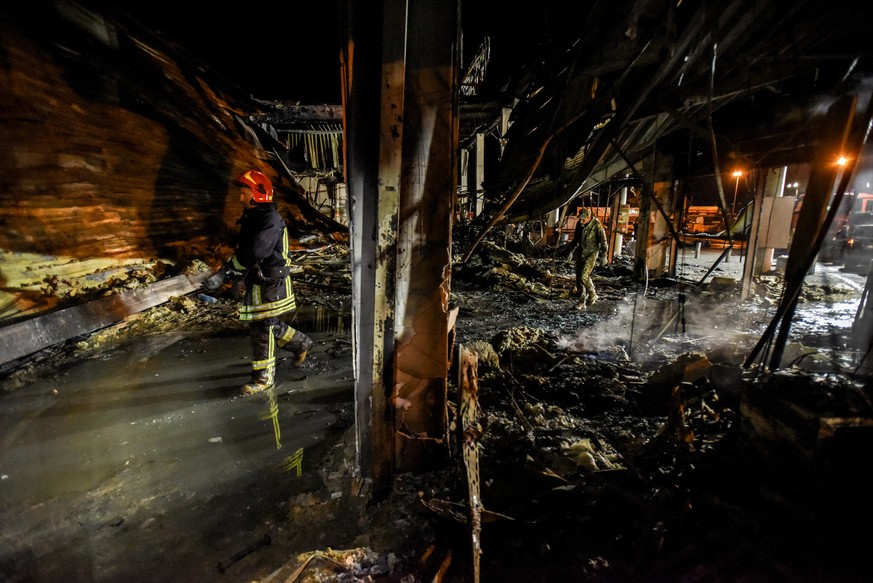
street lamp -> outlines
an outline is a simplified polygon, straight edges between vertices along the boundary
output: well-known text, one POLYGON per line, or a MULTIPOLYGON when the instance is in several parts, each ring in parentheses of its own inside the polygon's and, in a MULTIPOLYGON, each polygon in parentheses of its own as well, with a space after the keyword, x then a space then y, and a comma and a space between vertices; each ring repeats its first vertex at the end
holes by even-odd
POLYGON ((736 180, 735 187, 735 191, 733 200, 731 213, 733 217, 735 214, 735 208, 738 189, 739 178, 743 175, 743 172, 739 170, 735 170, 732 175, 736 180))

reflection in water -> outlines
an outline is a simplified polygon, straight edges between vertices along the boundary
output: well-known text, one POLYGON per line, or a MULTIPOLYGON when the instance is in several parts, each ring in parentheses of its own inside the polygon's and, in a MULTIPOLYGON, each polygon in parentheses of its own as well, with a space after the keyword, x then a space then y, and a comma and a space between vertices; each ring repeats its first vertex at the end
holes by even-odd
MULTIPOLYGON (((281 432, 279 420, 279 408, 274 389, 271 388, 266 391, 268 398, 268 405, 266 411, 259 417, 263 420, 271 419, 273 426, 276 445, 276 449, 281 449, 281 432)), ((281 466, 283 470, 288 472, 295 471, 298 478, 302 474, 303 448, 300 448, 282 461, 281 466)))
POLYGON ((268 400, 268 406, 266 414, 261 417, 263 420, 272 419, 275 439, 277 449, 281 449, 281 433, 278 416, 279 411, 274 389, 272 388, 267 390, 268 400))
POLYGON ((321 305, 307 306, 299 307, 294 323, 294 327, 301 331, 305 332, 324 333, 341 336, 345 334, 349 327, 350 323, 350 314, 321 305))
POLYGON ((289 471, 295 470, 297 478, 302 474, 303 448, 300 448, 284 460, 282 466, 285 471, 289 471))

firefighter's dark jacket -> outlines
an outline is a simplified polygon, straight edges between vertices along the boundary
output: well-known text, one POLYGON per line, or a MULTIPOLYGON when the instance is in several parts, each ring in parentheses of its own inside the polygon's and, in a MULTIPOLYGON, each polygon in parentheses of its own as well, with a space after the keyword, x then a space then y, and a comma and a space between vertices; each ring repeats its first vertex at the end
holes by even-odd
POLYGON ((285 224, 274 203, 264 203, 245 209, 239 221, 240 231, 237 247, 229 262, 233 269, 244 273, 247 288, 244 302, 240 312, 240 320, 256 320, 280 315, 296 308, 295 296, 290 278, 291 261, 288 255, 288 236, 285 224))

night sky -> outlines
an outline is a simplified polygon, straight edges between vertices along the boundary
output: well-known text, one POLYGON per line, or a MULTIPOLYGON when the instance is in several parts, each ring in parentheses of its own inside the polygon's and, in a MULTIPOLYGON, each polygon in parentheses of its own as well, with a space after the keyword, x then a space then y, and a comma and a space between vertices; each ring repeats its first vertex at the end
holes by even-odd
POLYGON ((176 43, 222 78, 240 87, 246 93, 259 99, 340 104, 340 71, 339 0, 268 2, 257 0, 230 3, 206 2, 202 0, 184 0, 184 10, 168 10, 166 3, 141 2, 126 4, 123 9, 143 25, 176 43))
MULTIPOLYGON (((255 98, 316 104, 320 103, 337 104, 341 102, 340 48, 341 0, 292 0, 284 2, 260 0, 226 4, 202 0, 184 0, 184 10, 172 10, 164 3, 138 1, 123 4, 123 10, 147 27, 179 45, 214 72, 255 98)), ((464 67, 468 65, 486 34, 492 41, 491 80, 513 74, 514 52, 527 50, 525 35, 517 32, 533 26, 544 16, 533 9, 527 12, 507 10, 498 0, 463 0, 461 7, 464 36, 464 67)))

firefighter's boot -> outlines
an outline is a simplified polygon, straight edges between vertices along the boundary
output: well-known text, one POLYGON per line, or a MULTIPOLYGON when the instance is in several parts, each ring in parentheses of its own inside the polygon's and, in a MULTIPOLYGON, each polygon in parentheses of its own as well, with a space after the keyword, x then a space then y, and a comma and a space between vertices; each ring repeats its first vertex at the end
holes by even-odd
POLYGON ((280 346, 282 349, 287 350, 293 353, 295 357, 294 361, 296 365, 300 365, 306 360, 308 353, 314 345, 314 341, 300 331, 294 331, 294 333, 290 340, 280 346))
POLYGON ((271 366, 271 368, 262 369, 253 371, 252 374, 251 381, 243 386, 241 393, 245 396, 255 394, 272 388, 274 384, 274 370, 271 366))

